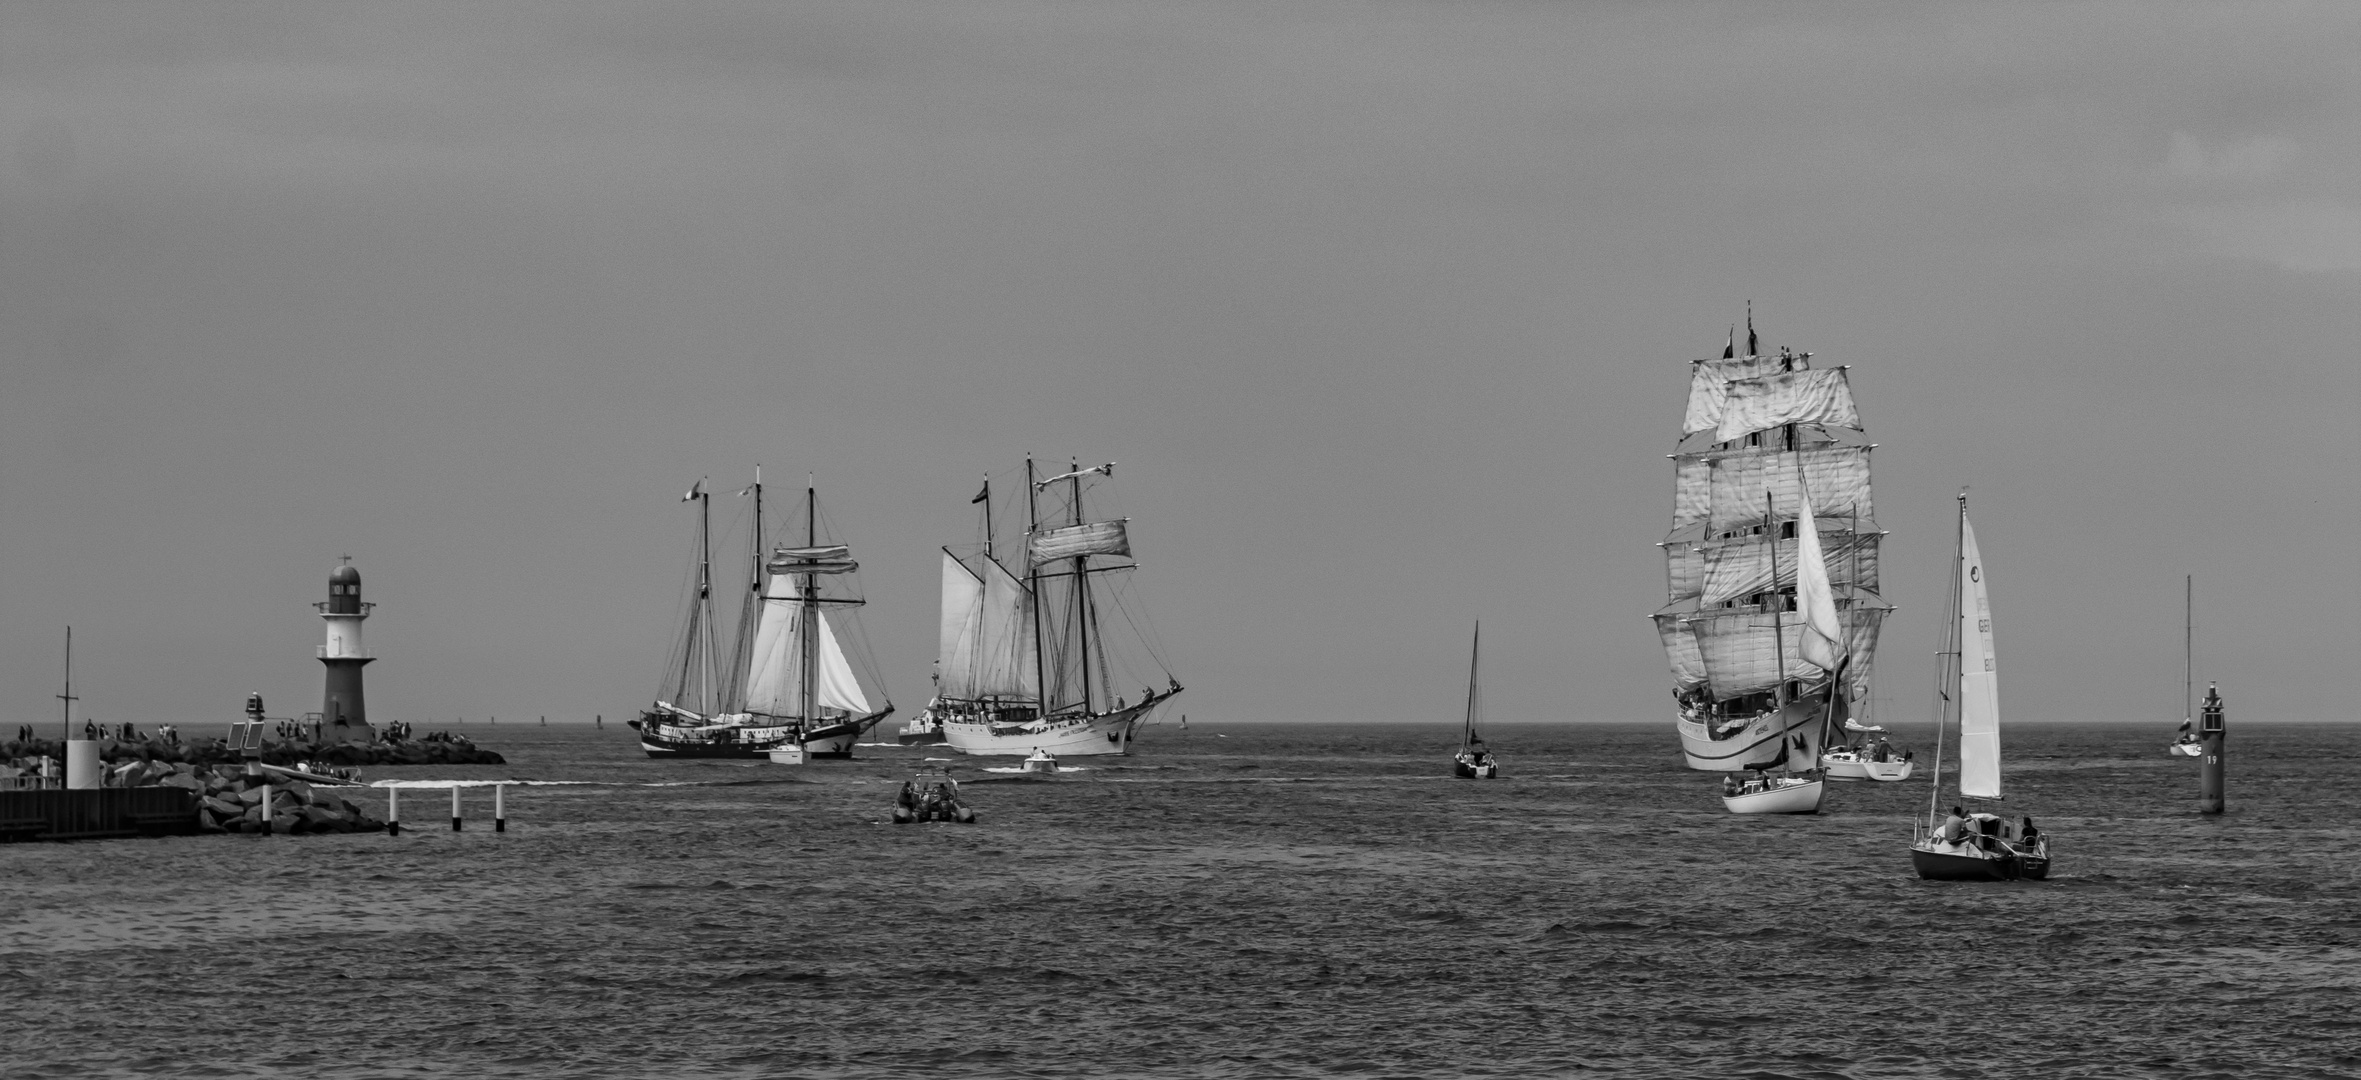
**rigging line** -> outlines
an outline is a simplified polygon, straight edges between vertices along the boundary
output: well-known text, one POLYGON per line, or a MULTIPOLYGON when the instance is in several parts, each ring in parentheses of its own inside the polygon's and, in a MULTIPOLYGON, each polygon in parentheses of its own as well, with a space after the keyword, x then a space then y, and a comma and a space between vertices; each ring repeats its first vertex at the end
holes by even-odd
POLYGON ((1108 593, 1108 599, 1123 618, 1159 670, 1169 680, 1171 676, 1170 665, 1164 656, 1152 628, 1143 629, 1139 622, 1147 617, 1143 608, 1139 620, 1134 619, 1131 606, 1125 603, 1123 590, 1111 586, 1108 593))

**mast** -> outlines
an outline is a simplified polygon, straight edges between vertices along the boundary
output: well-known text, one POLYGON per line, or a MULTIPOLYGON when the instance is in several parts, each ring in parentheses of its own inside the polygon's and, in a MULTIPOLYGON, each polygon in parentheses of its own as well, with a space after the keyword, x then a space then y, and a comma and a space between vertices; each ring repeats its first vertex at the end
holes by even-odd
POLYGON ((1960 610, 1963 600, 1962 568, 1964 564, 1965 510, 1967 496, 1964 488, 1958 496, 1958 525, 1955 531, 1955 553, 1942 649, 1938 651, 1937 684, 1937 725, 1934 766, 1931 772, 1929 818, 1929 829, 1933 828, 1939 806, 1944 726, 1951 708, 1955 703, 1953 667, 1957 662, 1962 646, 1958 639, 1962 630, 1960 610))
POLYGON ((1781 630, 1783 601, 1777 587, 1778 567, 1776 544, 1778 537, 1772 497, 1767 488, 1765 494, 1766 516, 1764 530, 1767 537, 1771 574, 1771 598, 1773 605, 1774 655, 1778 670, 1778 683, 1775 698, 1778 707, 1783 709, 1787 702, 1788 686, 1784 664, 1783 634, 1781 630))
MULTIPOLYGON (((800 613, 802 624, 802 643, 801 716, 804 724, 816 722, 814 683, 816 673, 817 637, 819 630, 816 596, 816 573, 802 574, 800 613)), ((807 549, 816 547, 816 485, 807 473, 807 549)))
POLYGON ((765 554, 763 539, 762 489, 759 464, 756 464, 754 484, 740 495, 752 494, 753 500, 753 533, 749 590, 742 612, 733 651, 731 673, 724 690, 723 710, 729 710, 733 696, 739 711, 746 711, 745 688, 750 660, 749 649, 762 610, 765 554))
MULTIPOLYGON (((1039 716, 1046 717, 1051 707, 1051 690, 1046 675, 1046 656, 1042 640, 1039 567, 1032 561, 1029 549, 1026 555, 1028 586, 1034 598, 1032 606, 1032 628, 1036 652, 1036 670, 1039 716)), ((1028 507, 1028 550, 1031 536, 1039 530, 1034 461, 1029 455, 1026 461, 1026 487, 1028 507)))
POLYGON ((990 476, 987 472, 980 500, 984 507, 984 522, 986 530, 984 540, 984 553, 987 559, 993 558, 993 528, 990 496, 989 498, 990 476))
POLYGON ((700 544, 699 617, 704 638, 699 676, 699 714, 707 714, 714 679, 713 616, 711 601, 710 492, 700 490, 700 544))
POLYGON ((79 698, 72 693, 72 640, 71 627, 67 626, 66 635, 65 658, 65 679, 64 692, 57 696, 61 699, 64 731, 63 738, 69 740, 73 739, 70 716, 72 703, 79 698))
POLYGON ((1477 702, 1478 670, 1478 659, 1480 655, 1480 619, 1475 626, 1474 636, 1471 645, 1471 659, 1466 718, 1463 730, 1463 753, 1471 749, 1474 735, 1472 724, 1477 702))
MULTIPOLYGON (((1087 555, 1078 555, 1073 559, 1075 580, 1073 604, 1079 640, 1081 689, 1084 715, 1091 714, 1090 623, 1091 617, 1087 579, 1087 555)), ((1079 460, 1075 457, 1070 464, 1071 524, 1077 526, 1083 524, 1082 515, 1079 460)))
POLYGON ((2185 578, 2185 656, 2184 679, 2184 723, 2193 718, 2193 573, 2185 578))

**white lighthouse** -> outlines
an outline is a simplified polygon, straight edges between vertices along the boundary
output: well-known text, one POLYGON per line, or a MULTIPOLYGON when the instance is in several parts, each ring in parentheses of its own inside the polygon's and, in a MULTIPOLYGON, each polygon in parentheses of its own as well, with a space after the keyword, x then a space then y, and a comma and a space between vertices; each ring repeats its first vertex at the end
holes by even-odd
POLYGON ((322 718, 322 741, 374 741, 374 731, 367 725, 362 670, 372 659, 363 646, 362 625, 375 605, 361 601, 361 577, 345 555, 340 565, 332 570, 330 600, 314 603, 325 623, 325 640, 318 654, 326 668, 322 718))

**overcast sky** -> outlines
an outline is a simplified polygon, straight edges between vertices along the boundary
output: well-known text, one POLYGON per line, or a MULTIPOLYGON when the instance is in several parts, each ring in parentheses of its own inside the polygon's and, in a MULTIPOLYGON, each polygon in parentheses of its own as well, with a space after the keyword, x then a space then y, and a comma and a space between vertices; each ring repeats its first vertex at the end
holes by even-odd
POLYGON ((1965 483, 1989 568, 2008 720, 2179 720, 2182 575, 2198 576, 2198 679, 2220 678, 2236 719, 2346 719, 2360 646, 2361 8, 2346 5, 1422 4, 8 4, 0 20, 0 720, 53 721, 68 623, 87 713, 107 721, 224 721, 257 689, 278 713, 316 709, 326 572, 348 552, 367 580, 372 719, 624 717, 652 698, 679 608, 689 483, 816 477, 871 596, 866 628, 903 717, 927 700, 939 545, 967 540, 979 476, 1041 458, 1110 461, 1192 721, 1458 719, 1470 622, 1485 619, 1487 703, 1500 720, 1670 720, 1669 676, 1653 628, 1688 360, 1714 354, 1751 298, 1764 339, 1847 365, 1871 437, 1893 602, 1879 681, 1897 719, 1925 716, 1958 488, 1965 483))

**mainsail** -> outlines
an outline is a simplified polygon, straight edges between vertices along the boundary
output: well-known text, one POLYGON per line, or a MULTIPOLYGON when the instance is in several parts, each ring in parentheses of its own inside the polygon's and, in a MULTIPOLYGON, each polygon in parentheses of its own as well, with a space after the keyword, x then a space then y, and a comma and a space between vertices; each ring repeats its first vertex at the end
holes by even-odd
POLYGON ((942 627, 943 645, 939 653, 938 692, 947 697, 968 700, 996 697, 1026 700, 1038 698, 1030 590, 991 557, 980 558, 983 569, 981 579, 946 550, 945 554, 942 627))
POLYGON ((1960 602, 1960 717, 1961 793, 1967 797, 2002 798, 1996 661, 1987 586, 1975 538, 1963 508, 1961 521, 1960 602))
POLYGON ((758 625, 746 690, 746 709, 751 713, 776 717, 803 717, 804 636, 808 623, 817 627, 816 648, 812 657, 812 703, 820 709, 835 709, 855 716, 867 714, 871 709, 838 639, 823 610, 806 606, 797 594, 765 595, 763 617, 758 625))

